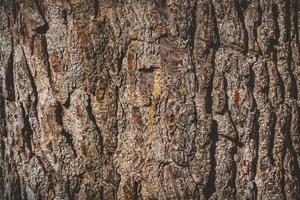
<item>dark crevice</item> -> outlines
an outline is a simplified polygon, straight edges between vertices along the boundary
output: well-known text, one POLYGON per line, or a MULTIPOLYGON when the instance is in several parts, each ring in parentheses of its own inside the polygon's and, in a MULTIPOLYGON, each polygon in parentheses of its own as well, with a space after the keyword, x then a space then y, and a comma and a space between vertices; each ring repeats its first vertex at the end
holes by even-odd
MULTIPOLYGON (((102 184, 99 189, 100 195, 100 199, 104 199, 104 187, 102 184)), ((102 171, 103 171, 103 170, 102 169, 102 171)))
POLYGON ((20 106, 22 110, 22 116, 24 123, 24 127, 22 133, 23 133, 22 135, 25 143, 30 152, 29 159, 33 156, 32 145, 32 140, 33 132, 32 128, 30 124, 29 117, 26 113, 26 112, 22 103, 21 104, 20 106))
MULTIPOLYGON (((255 83, 255 73, 253 69, 253 66, 255 63, 249 68, 249 80, 247 84, 248 87, 251 95, 253 96, 255 83)), ((253 98, 254 100, 254 97, 253 98)))
POLYGON ((15 180, 13 180, 13 183, 10 183, 12 187, 11 188, 11 193, 12 199, 21 200, 25 200, 22 197, 22 189, 19 175, 17 171, 18 170, 14 168, 14 172, 11 172, 15 174, 14 175, 15 180))
MULTIPOLYGON (((298 21, 300 16, 299 15, 300 11, 299 13, 299 9, 300 3, 297 1, 299 0, 295 0, 294 3, 295 3, 294 10, 295 15, 293 20, 294 24, 295 35, 296 43, 298 45, 296 45, 298 53, 299 56, 300 54, 300 41, 299 34, 298 25, 299 27, 298 21)), ((300 61, 298 60, 299 61, 295 63, 297 63, 300 61)), ((298 58, 297 58, 295 59, 300 59, 298 58)))
POLYGON ((254 116, 253 127, 252 131, 251 132, 250 138, 252 138, 255 143, 255 155, 253 161, 251 165, 253 172, 253 181, 254 185, 253 189, 255 194, 255 199, 258 199, 257 194, 258 196, 258 191, 257 184, 255 180, 256 175, 257 173, 257 169, 259 153, 259 137, 260 123, 259 125, 260 112, 258 109, 254 116))
POLYGON ((243 53, 246 54, 248 52, 249 48, 249 38, 245 23, 244 17, 243 10, 247 8, 248 4, 244 2, 240 3, 236 0, 235 0, 234 4, 236 12, 237 10, 238 17, 242 25, 242 27, 244 34, 244 38, 245 36, 244 40, 245 44, 244 42, 245 47, 243 47, 243 53))
POLYGON ((292 26, 290 16, 291 16, 290 9, 290 1, 288 0, 286 1, 285 20, 285 28, 287 32, 286 35, 286 39, 288 47, 287 64, 288 62, 288 74, 291 79, 290 98, 297 100, 298 96, 298 92, 297 83, 295 78, 292 72, 292 63, 293 59, 292 55, 292 51, 291 40, 294 38, 291 38, 291 28, 292 26))
POLYGON ((206 98, 205 105, 206 112, 210 114, 212 113, 213 97, 212 93, 213 93, 214 76, 215 74, 215 55, 217 50, 215 48, 212 56, 211 64, 212 62, 212 73, 210 79, 210 81, 207 88, 207 94, 205 98, 206 98))
POLYGON ((66 181, 66 185, 67 197, 70 199, 74 199, 74 194, 76 193, 72 193, 70 188, 70 184, 71 184, 69 179, 68 177, 66 181))
MULTIPOLYGON (((4 177, 3 173, 4 169, 4 167, 1 163, 0 168, 0 182, 3 183, 4 183, 4 177)), ((5 187, 4 189, 4 184, 0 184, 0 199, 4 199, 4 193, 5 187)))
POLYGON ((80 190, 81 183, 83 179, 84 174, 79 174, 81 175, 77 175, 74 179, 74 177, 70 177, 72 178, 71 181, 72 180, 71 182, 69 177, 68 177, 66 181, 66 187, 67 195, 69 199, 69 200, 78 199, 78 197, 77 196, 80 190), (75 182, 74 180, 75 178, 75 182), (70 187, 71 186, 73 187, 70 187))
POLYGON ((37 34, 44 34, 48 31, 49 27, 49 26, 46 20, 44 15, 44 11, 41 6, 41 2, 40 4, 41 1, 37 0, 34 0, 34 4, 35 3, 38 10, 38 12, 42 18, 44 22, 44 24, 43 25, 38 27, 35 29, 33 30, 35 30, 37 34))
POLYGON ((237 139, 239 138, 233 138, 226 135, 220 134, 219 133, 219 137, 222 137, 234 143, 236 147, 237 147, 241 148, 245 146, 245 144, 244 144, 237 139))
MULTIPOLYGON (((47 177, 48 185, 49 183, 47 190, 50 191, 54 191, 55 193, 55 185, 53 181, 53 179, 54 169, 49 167, 50 166, 52 166, 48 163, 47 162, 46 164, 47 160, 45 160, 38 156, 36 156, 36 159, 43 170, 44 173, 47 177), (44 166, 47 164, 48 167, 44 166)), ((40 193, 38 193, 38 198, 36 198, 41 200, 44 198, 42 198, 40 193)))
POLYGON ((236 146, 241 147, 245 146, 244 145, 241 141, 240 143, 239 135, 239 131, 238 133, 237 127, 235 123, 232 118, 231 112, 228 110, 228 114, 230 122, 232 125, 234 129, 235 134, 236 132, 236 136, 235 138, 231 138, 224 135, 224 137, 228 138, 226 139, 232 139, 230 140, 236 144, 236 146))
MULTIPOLYGON (((229 108, 228 101, 229 98, 227 93, 228 85, 227 79, 225 75, 223 75, 223 80, 224 88, 222 92, 224 93, 224 104, 223 111, 219 114, 223 114, 230 109, 227 108, 229 108)), ((230 112, 229 115, 231 118, 230 112)))
POLYGON ((279 41, 280 35, 280 30, 278 20, 279 15, 278 10, 278 8, 276 4, 274 4, 272 8, 272 14, 274 25, 274 29, 275 37, 273 41, 273 45, 272 49, 276 48, 275 47, 276 44, 277 46, 279 41))
POLYGON ((273 51, 273 56, 272 56, 275 66, 275 74, 276 72, 275 76, 277 77, 276 88, 276 90, 278 86, 279 91, 277 90, 279 92, 280 92, 276 97, 278 101, 277 100, 276 105, 272 105, 276 107, 279 104, 283 103, 283 102, 285 98, 285 92, 284 83, 280 74, 278 70, 278 57, 277 53, 278 53, 276 48, 274 48, 273 51))
POLYGON ((77 153, 75 148, 74 145, 73 140, 73 136, 64 129, 62 129, 61 134, 66 138, 66 142, 68 143, 71 148, 73 152, 75 157, 77 157, 77 153))
POLYGON ((281 170, 281 179, 280 181, 281 191, 283 195, 283 199, 286 200, 287 198, 285 190, 286 182, 285 180, 286 172, 284 168, 285 162, 285 155, 286 157, 288 147, 287 142, 288 135, 290 135, 289 130, 291 123, 291 112, 290 108, 286 108, 288 109, 288 116, 285 116, 284 124, 281 130, 279 131, 283 132, 281 134, 285 136, 284 140, 284 144, 282 156, 280 159, 282 167, 281 170))
POLYGON ((99 0, 93 0, 94 13, 95 17, 97 17, 99 13, 99 7, 100 3, 99 5, 99 0))
POLYGON ((264 62, 262 68, 262 72, 264 76, 265 73, 266 77, 266 82, 267 82, 265 87, 262 89, 262 93, 266 94, 266 97, 269 97, 270 91, 270 76, 268 72, 268 67, 266 62, 264 62))
POLYGON ((216 53, 220 46, 220 36, 219 36, 217 20, 215 10, 213 4, 211 4, 211 16, 213 20, 213 32, 215 35, 215 40, 213 46, 212 44, 213 50, 213 54, 211 60, 212 68, 212 72, 211 77, 207 90, 207 94, 205 98, 206 98, 205 105, 206 112, 211 114, 212 112, 213 98, 212 94, 213 92, 213 88, 215 73, 216 64, 215 63, 215 57, 216 53))
MULTIPOLYGON (((253 35, 254 33, 255 42, 257 42, 257 35, 258 27, 260 27, 262 23, 262 9, 260 4, 259 2, 257 3, 258 5, 257 11, 259 16, 258 15, 258 19, 259 20, 255 21, 254 26, 254 30, 253 35)), ((261 55, 263 54, 261 49, 259 45, 257 44, 259 47, 258 46, 259 50, 258 54, 261 55)))
MULTIPOLYGON (((285 171, 283 167, 281 170, 281 179, 279 185, 280 183, 280 188, 283 198, 281 199, 286 200, 287 200, 286 196, 285 187, 285 171)), ((284 162, 284 161, 285 160, 281 161, 284 162)))
POLYGON ((23 177, 23 181, 22 180, 23 183, 22 182, 23 189, 22 192, 22 196, 23 200, 29 200, 28 197, 27 192, 25 188, 25 184, 24 183, 23 185, 24 182, 25 183, 24 178, 23 177))
POLYGON ((203 191, 204 198, 208 200, 216 191, 215 183, 216 177, 216 143, 218 140, 219 135, 218 130, 218 125, 216 121, 214 119, 212 123, 212 128, 210 133, 209 136, 211 142, 210 151, 209 149, 210 159, 210 170, 208 178, 208 182, 207 182, 203 191))
POLYGON ((67 195, 69 198, 69 200, 78 199, 78 192, 79 194, 81 184, 84 178, 84 173, 80 174, 75 176, 76 177, 71 176, 71 180, 73 181, 70 181, 70 176, 68 176, 66 183, 66 187, 67 195), (70 187, 71 186, 73 187, 70 187))
POLYGON ((274 139, 276 130, 277 118, 276 113, 272 111, 271 116, 270 120, 269 118, 270 130, 268 134, 268 156, 270 160, 271 164, 272 165, 274 166, 275 165, 275 161, 273 155, 274 141, 275 143, 274 139))
POLYGON ((158 173, 159 185, 162 189, 163 193, 167 193, 164 183, 165 178, 164 173, 165 167, 167 164, 168 163, 160 162, 159 161, 158 168, 158 173))
POLYGON ((45 36, 41 36, 42 45, 44 54, 45 54, 45 63, 47 66, 47 71, 49 79, 50 85, 54 84, 53 83, 53 81, 52 77, 50 64, 48 50, 47 45, 47 41, 45 36))
MULTIPOLYGON (((299 129, 300 126, 298 125, 296 130, 291 130, 291 128, 289 125, 285 128, 287 128, 286 135, 286 139, 285 141, 287 148, 291 154, 292 155, 291 164, 294 169, 291 173, 294 178, 295 176, 295 190, 296 190, 295 194, 298 195, 298 200, 300 197, 300 169, 299 167, 297 151, 294 149, 291 135, 291 131, 295 132, 293 133, 295 134, 299 133, 300 130, 299 129)), ((299 122, 300 118, 299 114, 300 112, 298 111, 297 121, 296 123, 299 122)), ((290 124, 291 124, 291 122, 287 123, 290 124)))
POLYGON ((297 100, 298 96, 298 93, 297 82, 294 75, 292 71, 292 63, 293 59, 292 50, 291 40, 294 38, 291 38, 291 31, 292 23, 290 17, 291 16, 290 9, 290 2, 291 1, 287 0, 285 20, 286 22, 285 27, 287 31, 288 50, 288 56, 287 60, 288 66, 288 73, 291 79, 291 86, 290 90, 291 97, 292 99, 297 100))
POLYGON ((280 94, 278 94, 279 102, 276 102, 276 104, 281 103, 283 102, 285 98, 285 94, 284 83, 280 74, 278 70, 278 52, 277 47, 279 43, 280 33, 280 31, 278 19, 279 15, 278 11, 278 7, 275 3, 272 8, 273 19, 274 23, 274 28, 275 36, 274 41, 273 41, 271 50, 272 54, 272 58, 274 62, 277 76, 277 82, 280 92, 280 94))
MULTIPOLYGON (((2 87, 0 87, 0 157, 1 155, 0 160, 0 193, 1 191, 0 197, 1 199, 4 195, 5 188, 3 183, 6 177, 5 172, 5 144, 4 137, 7 137, 6 121, 5 102, 3 95, 2 87)), ((2 84, 2 82, 0 79, 0 84, 2 84)))
POLYGON ((62 137, 63 135, 66 140, 66 143, 70 146, 73 152, 75 157, 77 157, 77 153, 74 145, 73 138, 72 134, 71 134, 64 129, 62 118, 63 114, 63 108, 62 106, 58 101, 57 106, 55 113, 56 111, 55 116, 56 114, 56 120, 58 124, 59 125, 60 125, 62 129, 61 131, 62 137))
POLYGON ((215 53, 213 53, 212 67, 212 71, 213 71, 211 75, 211 78, 207 88, 207 94, 205 98, 205 107, 206 113, 212 114, 213 97, 212 95, 213 91, 213 82, 215 69, 215 65, 214 61, 215 53))
POLYGON ((7 100, 11 101, 15 101, 15 96, 14 79, 14 71, 13 73, 14 67, 13 68, 14 62, 13 58, 14 50, 14 43, 13 39, 11 39, 12 45, 12 49, 10 54, 8 63, 5 76, 5 82, 7 94, 7 100))
POLYGON ((257 109, 255 109, 254 119, 253 120, 253 124, 249 138, 249 139, 253 139, 253 141, 257 142, 257 146, 258 145, 259 139, 259 134, 260 124, 259 126, 260 111, 257 109))
POLYGON ((128 179, 125 183, 125 185, 123 187, 123 191, 125 195, 126 198, 125 199, 139 200, 140 198, 140 181, 135 180, 131 179, 128 179))
MULTIPOLYGON (((291 95, 291 99, 297 100, 298 98, 298 94, 297 81, 294 75, 290 70, 289 72, 291 79, 291 90, 290 88, 291 92, 290 90, 291 95)), ((293 58, 288 58, 291 59, 293 58)))
POLYGON ((216 15, 217 16, 214 5, 211 2, 211 16, 213 20, 213 33, 215 34, 214 37, 215 37, 214 40, 213 48, 217 50, 221 45, 221 42, 219 32, 217 19, 216 15))
POLYGON ((235 154, 237 154, 237 146, 235 146, 233 147, 232 158, 232 172, 233 170, 232 175, 232 177, 230 181, 230 184, 233 189, 233 199, 236 200, 237 200, 236 196, 237 190, 236 186, 237 170, 237 164, 234 158, 235 154))
POLYGON ((118 56, 116 67, 117 68, 111 67, 114 69, 108 69, 108 74, 110 78, 111 78, 113 74, 118 74, 116 75, 118 75, 122 69, 123 63, 123 61, 127 53, 129 45, 130 45, 131 41, 129 39, 123 46, 121 51, 120 52, 118 56), (112 71, 113 73, 112 75, 110 72, 112 71), (114 71, 115 70, 117 71, 114 71))
POLYGON ((290 10, 290 1, 288 0, 285 1, 286 3, 284 7, 285 8, 284 13, 285 14, 284 17, 285 21, 284 25, 286 32, 286 38, 285 42, 287 42, 289 47, 290 47, 291 41, 291 28, 292 26, 290 18, 291 15, 290 10))
POLYGON ((34 113, 34 117, 35 115, 38 119, 38 113, 36 107, 37 109, 38 99, 38 94, 35 82, 30 69, 28 63, 23 47, 22 46, 22 51, 25 63, 25 68, 24 70, 29 79, 31 87, 32 87, 33 93, 33 94, 29 96, 30 100, 32 100, 34 96, 34 98, 35 98, 33 102, 33 109, 32 109, 34 113))
MULTIPOLYGON (((6 136, 7 133, 5 132, 7 131, 2 129, 1 132, 0 140, 1 144, 0 148, 1 147, 0 151, 1 149, 0 155, 1 153, 1 157, 0 164, 2 160, 3 162, 5 155, 5 143, 3 139, 4 133, 3 133, 4 131, 6 136)), ((6 130, 6 126, 5 124, 5 128, 6 130)))
POLYGON ((47 71, 49 79, 50 84, 51 86, 53 82, 52 79, 50 64, 48 51, 47 48, 47 41, 45 35, 34 35, 31 41, 30 46, 31 51, 31 55, 32 57, 35 52, 34 51, 35 44, 35 40, 40 40, 41 44, 41 53, 38 55, 42 58, 44 63, 47 67, 47 71))
POLYGON ((201 199, 201 195, 202 197, 201 193, 202 189, 201 188, 201 183, 197 183, 195 187, 193 198, 194 199, 198 199, 196 200, 201 199))
MULTIPOLYGON (((0 157, 0 183, 4 183, 5 175, 5 171, 4 173, 5 168, 4 164, 5 156, 5 146, 4 137, 8 136, 7 135, 6 128, 6 120, 5 105, 5 101, 3 97, 2 91, 2 87, 0 87, 0 157)), ((4 194, 4 190, 5 190, 4 184, 0 184, 0 193, 1 191, 0 198, 4 197, 1 195, 4 194)))
POLYGON ((194 50, 195 38, 197 27, 196 12, 197 14, 197 2, 195 2, 193 7, 192 10, 192 20, 191 24, 189 28, 189 34, 191 39, 190 40, 190 50, 193 54, 194 50))
POLYGON ((43 24, 45 25, 40 26, 35 29, 34 29, 37 34, 45 34, 48 30, 49 28, 48 23, 43 24))
POLYGON ((63 9, 61 15, 63 19, 63 22, 66 26, 68 23, 68 13, 67 9, 63 9))
POLYGON ((139 187, 140 183, 136 181, 133 182, 133 186, 132 190, 133 188, 132 192, 133 190, 133 194, 132 197, 133 195, 133 200, 139 200, 139 187))
POLYGON ((57 120, 58 125, 63 126, 62 115, 63 117, 63 109, 60 103, 58 101, 57 103, 57 107, 55 111, 56 118, 56 122, 57 120))
POLYGON ((280 74, 278 70, 278 52, 276 46, 279 44, 280 32, 278 20, 277 20, 279 16, 278 12, 278 8, 277 5, 273 5, 272 11, 274 23, 275 40, 274 38, 272 49, 271 49, 273 54, 272 55, 273 60, 275 65, 276 73, 278 78, 277 83, 279 87, 280 93, 279 95, 280 101, 278 102, 279 104, 283 102, 285 98, 285 96, 284 83, 280 74))
POLYGON ((154 0, 155 6, 160 9, 165 10, 166 8, 166 6, 167 0, 154 0))
MULTIPOLYGON (((7 123, 6 122, 6 112, 5 99, 3 95, 2 87, 0 87, 0 132, 1 130, 0 135, 0 139, 4 138, 2 137, 7 137, 7 131, 6 127, 7 123)), ((4 158, 4 149, 3 149, 1 153, 2 153, 2 158, 4 158)), ((2 148, 4 148, 4 144, 3 140, 2 139, 3 144, 2 148)), ((0 78, 0 85, 2 81, 1 80, 0 78)))
POLYGON ((19 8, 19 4, 20 3, 16 2, 16 0, 12 0, 11 3, 11 7, 14 24, 16 22, 17 18, 17 13, 19 12, 20 6, 19 8))
POLYGON ((89 97, 88 101, 88 105, 86 107, 87 112, 90 120, 92 121, 95 126, 96 130, 99 135, 100 141, 99 140, 100 148, 100 152, 98 152, 102 154, 103 152, 103 139, 101 133, 101 131, 98 125, 97 124, 96 118, 95 117, 93 113, 91 102, 91 100, 89 97))
POLYGON ((72 92, 69 92, 68 95, 68 97, 64 104, 64 106, 68 109, 70 106, 71 96, 72 92))
POLYGON ((148 68, 139 68, 138 71, 144 73, 153 73, 157 68, 158 70, 158 67, 152 66, 148 68))

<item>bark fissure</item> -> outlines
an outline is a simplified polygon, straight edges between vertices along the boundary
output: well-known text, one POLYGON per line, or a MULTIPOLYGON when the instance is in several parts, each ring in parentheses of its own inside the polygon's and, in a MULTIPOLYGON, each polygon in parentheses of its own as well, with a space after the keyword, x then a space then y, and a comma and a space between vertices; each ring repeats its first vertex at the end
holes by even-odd
POLYGON ((217 141, 219 136, 218 133, 217 123, 213 121, 212 126, 213 128, 211 134, 210 132, 210 137, 211 143, 209 155, 210 157, 210 169, 209 173, 208 180, 204 189, 204 193, 205 199, 210 199, 210 198, 216 191, 215 183, 215 179, 216 173, 215 175, 216 161, 216 154, 215 156, 216 150, 216 143, 217 141))
POLYGON ((0 199, 64 199, 68 200, 85 199, 208 199, 299 199, 300 185, 300 131, 299 118, 300 60, 299 1, 220 0, 153 0, 149 1, 127 0, 121 1, 79 0, 75 1, 37 0, 12 1, 0 0, 0 199))

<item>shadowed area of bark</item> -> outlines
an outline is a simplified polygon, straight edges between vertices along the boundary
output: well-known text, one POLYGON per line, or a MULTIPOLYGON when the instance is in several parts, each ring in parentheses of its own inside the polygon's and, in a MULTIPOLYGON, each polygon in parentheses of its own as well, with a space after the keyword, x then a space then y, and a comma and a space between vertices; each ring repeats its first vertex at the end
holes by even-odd
POLYGON ((137 200, 184 199, 268 199, 289 200, 300 199, 300 106, 299 102, 300 78, 300 12, 298 0, 261 1, 257 0, 52 0, 0 0, 0 199, 15 200, 48 199, 80 200, 87 199, 133 199, 137 200))

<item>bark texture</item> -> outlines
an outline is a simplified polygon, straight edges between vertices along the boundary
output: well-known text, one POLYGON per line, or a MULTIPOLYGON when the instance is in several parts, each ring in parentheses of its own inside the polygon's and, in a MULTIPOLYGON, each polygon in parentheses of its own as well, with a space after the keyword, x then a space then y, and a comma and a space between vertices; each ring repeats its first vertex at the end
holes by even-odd
POLYGON ((250 200, 295 200, 300 199, 300 95, 300 0, 0 0, 0 200, 91 200, 95 199, 106 200, 128 199, 139 200, 207 199, 250 200))

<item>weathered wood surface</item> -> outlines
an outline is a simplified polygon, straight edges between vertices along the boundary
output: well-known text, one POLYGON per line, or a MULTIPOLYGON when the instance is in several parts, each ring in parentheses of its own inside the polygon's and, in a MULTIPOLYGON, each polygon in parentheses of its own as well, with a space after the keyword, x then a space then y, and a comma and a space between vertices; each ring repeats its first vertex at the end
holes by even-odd
POLYGON ((21 0, 0 0, 0 199, 15 200, 53 199, 58 200, 122 199, 147 200, 175 199, 264 200, 300 200, 299 164, 300 160, 300 43, 300 0, 21 0))

